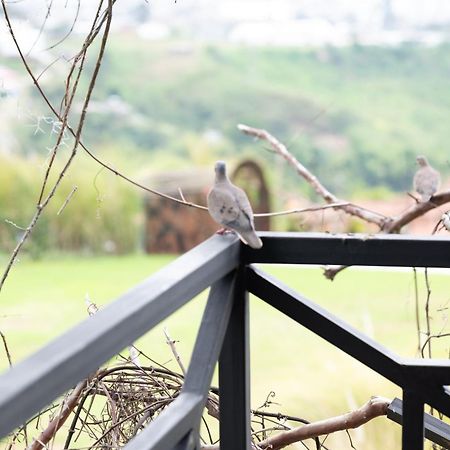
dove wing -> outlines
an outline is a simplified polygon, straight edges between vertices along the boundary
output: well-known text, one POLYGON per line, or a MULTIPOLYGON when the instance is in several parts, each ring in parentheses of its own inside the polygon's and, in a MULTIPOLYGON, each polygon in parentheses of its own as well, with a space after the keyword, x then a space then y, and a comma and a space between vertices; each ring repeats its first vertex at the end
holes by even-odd
POLYGON ((432 168, 428 167, 417 170, 414 179, 414 186, 416 191, 420 194, 431 197, 437 190, 439 186, 440 181, 440 177, 439 172, 432 168))
POLYGON ((236 186, 233 186, 234 194, 240 210, 242 211, 244 217, 242 217, 243 221, 242 225, 246 227, 247 228, 249 224, 251 228, 254 228, 254 221, 252 208, 248 198, 245 192, 240 188, 236 186))
POLYGON ((207 199, 208 209, 213 219, 220 224, 226 227, 231 223, 234 223, 238 218, 240 213, 238 205, 232 193, 228 190, 219 187, 215 187, 210 190, 207 199))
POLYGON ((207 202, 209 211, 213 219, 220 224, 225 227, 233 229, 237 231, 253 229, 253 215, 250 204, 245 192, 235 186, 229 185, 225 186, 216 186, 212 188, 208 195, 207 202))

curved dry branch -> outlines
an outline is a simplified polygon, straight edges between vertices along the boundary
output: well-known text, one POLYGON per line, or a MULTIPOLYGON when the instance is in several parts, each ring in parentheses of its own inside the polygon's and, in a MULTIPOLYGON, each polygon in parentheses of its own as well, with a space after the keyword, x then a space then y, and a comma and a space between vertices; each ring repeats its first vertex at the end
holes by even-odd
MULTIPOLYGON (((257 443, 257 448, 263 450, 279 450, 291 444, 320 436, 330 434, 335 432, 357 428, 375 418, 381 416, 386 415, 388 407, 391 401, 381 397, 372 397, 367 403, 358 409, 342 415, 315 422, 281 432, 257 443)), ((219 450, 219 445, 208 445, 202 446, 202 450, 219 450)))
POLYGON ((364 220, 376 224, 381 228, 387 219, 384 215, 340 199, 328 190, 313 173, 312 173, 289 152, 284 144, 264 129, 259 129, 247 126, 239 123, 238 129, 248 135, 268 142, 274 151, 281 156, 296 170, 297 174, 304 178, 323 199, 328 203, 343 203, 338 208, 351 215, 359 217, 364 220))
MULTIPOLYGON (((319 195, 328 203, 335 203, 334 209, 338 209, 344 211, 348 214, 359 218, 369 223, 373 223, 377 225, 382 233, 390 234, 401 232, 403 227, 429 211, 450 202, 450 190, 435 194, 428 202, 415 202, 411 207, 397 215, 390 217, 355 204, 341 200, 327 189, 316 176, 312 173, 291 154, 283 143, 267 131, 263 129, 254 128, 240 123, 237 128, 245 134, 267 142, 271 147, 274 152, 284 158, 307 183, 311 185, 318 195, 319 195)), ((324 275, 328 280, 333 280, 337 274, 349 266, 331 266, 324 269, 324 275)))
POLYGON ((355 204, 341 200, 327 189, 316 176, 312 173, 289 152, 284 144, 266 130, 250 127, 246 125, 239 124, 237 128, 245 134, 265 141, 270 144, 274 152, 281 156, 296 170, 297 174, 304 178, 323 199, 328 203, 343 203, 335 209, 340 209, 351 215, 358 217, 367 222, 373 223, 379 226, 381 232, 386 233, 399 233, 403 227, 424 214, 429 211, 450 202, 450 190, 445 191, 434 195, 428 202, 417 202, 408 209, 397 216, 390 217, 355 204))
POLYGON ((447 190, 434 195, 429 201, 416 203, 408 209, 400 214, 391 218, 382 226, 381 230, 385 233, 399 233, 403 227, 419 217, 432 210, 450 202, 450 190, 447 190))

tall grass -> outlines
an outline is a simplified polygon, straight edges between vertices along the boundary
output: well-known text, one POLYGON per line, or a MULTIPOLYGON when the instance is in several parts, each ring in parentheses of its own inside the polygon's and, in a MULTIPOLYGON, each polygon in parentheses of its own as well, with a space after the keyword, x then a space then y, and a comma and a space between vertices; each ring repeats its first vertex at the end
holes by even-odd
MULTIPOLYGON (((115 253, 123 253, 137 250, 140 238, 141 210, 141 193, 124 183, 108 172, 100 170, 89 161, 79 158, 37 224, 30 241, 25 247, 25 251, 35 257, 39 256, 45 251, 56 249, 64 251, 80 251, 92 253, 110 252, 115 253), (75 186, 76 190, 64 209, 60 211, 75 186)), ((46 162, 36 157, 26 159, 8 155, 0 155, 0 247, 0 251, 7 252, 11 251, 22 232, 19 227, 27 227, 34 211, 42 182, 46 162)))

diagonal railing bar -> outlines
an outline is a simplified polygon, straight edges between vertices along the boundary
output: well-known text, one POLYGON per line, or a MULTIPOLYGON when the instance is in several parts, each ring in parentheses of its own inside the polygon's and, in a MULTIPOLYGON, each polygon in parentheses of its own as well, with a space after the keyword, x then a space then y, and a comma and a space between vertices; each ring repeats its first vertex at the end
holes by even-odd
MULTIPOLYGON (((450 414, 450 398, 439 383, 439 380, 424 380, 421 376, 415 377, 415 372, 408 370, 409 366, 405 364, 401 358, 311 301, 303 297, 280 281, 252 265, 248 269, 248 281, 249 291, 343 351, 396 384, 403 387, 413 389, 422 396, 426 393, 427 397, 426 402, 446 415, 450 414)), ((441 374, 445 372, 445 368, 441 370, 435 366, 440 363, 420 361, 424 367, 416 366, 426 371, 427 366, 441 374)), ((448 361, 444 364, 448 368, 448 361)))
POLYGON ((242 255, 244 263, 309 264, 383 266, 419 267, 449 267, 450 239, 435 236, 429 237, 414 237, 403 235, 332 234, 320 233, 281 233, 266 232, 258 234, 263 238, 263 248, 256 250, 244 245, 242 255))
POLYGON ((184 435, 191 430, 198 432, 202 413, 210 386, 211 381, 229 321, 233 303, 235 273, 231 273, 215 283, 211 288, 204 312, 189 366, 180 396, 126 446, 124 450, 168 450, 175 446, 184 435), (192 402, 181 403, 184 396, 195 400, 195 409, 192 402))
POLYGON ((228 328, 219 360, 219 386, 220 408, 220 446, 222 450, 250 450, 251 441, 250 412, 250 360, 249 337, 249 309, 247 288, 244 281, 246 271, 241 269, 236 282, 233 308, 228 328))
POLYGON ((22 423, 80 380, 86 377, 111 357, 119 352, 210 285, 237 267, 239 261, 240 245, 236 236, 214 236, 181 257, 100 311, 94 316, 84 321, 5 373, 0 376, 0 436, 4 436, 22 423))
POLYGON ((153 421, 140 433, 125 446, 123 450, 171 450, 177 446, 186 436, 192 429, 204 402, 204 398, 198 394, 186 392, 178 397, 153 421))
POLYGON ((0 376, 0 436, 5 435, 80 380, 85 378, 105 362, 208 287, 212 286, 199 329, 188 372, 181 392, 166 409, 126 446, 125 450, 193 450, 199 447, 199 427, 215 366, 219 359, 220 429, 220 445, 222 450, 250 450, 249 312, 248 296, 250 292, 346 353, 401 387, 404 393, 403 411, 390 413, 394 420, 403 422, 403 450, 423 450, 423 429, 429 438, 449 440, 449 426, 423 413, 427 404, 450 417, 450 361, 422 360, 401 358, 255 266, 245 267, 251 263, 331 264, 418 267, 449 267, 450 240, 437 237, 413 238, 406 236, 333 235, 316 233, 262 233, 264 247, 256 251, 244 245, 233 235, 215 236, 178 259, 121 297, 113 303, 0 376))
POLYGON ((173 446, 173 450, 197 450, 198 448, 195 442, 196 440, 193 432, 189 432, 174 448, 173 446))
POLYGON ((183 387, 183 391, 197 393, 206 396, 209 390, 214 371, 223 343, 226 331, 229 324, 230 317, 234 301, 234 290, 237 274, 236 270, 217 282, 212 286, 207 304, 204 312, 189 366, 183 387))
POLYGON ((385 376, 394 382, 402 379, 402 373, 399 358, 387 349, 313 302, 303 297, 280 281, 256 267, 252 266, 248 269, 248 285, 249 291, 272 306, 332 344, 369 367, 385 376))

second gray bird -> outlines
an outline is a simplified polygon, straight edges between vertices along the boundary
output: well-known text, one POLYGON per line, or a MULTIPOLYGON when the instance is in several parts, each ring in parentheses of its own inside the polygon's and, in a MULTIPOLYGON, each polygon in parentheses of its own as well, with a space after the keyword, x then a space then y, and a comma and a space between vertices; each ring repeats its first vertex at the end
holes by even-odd
POLYGON ((243 242, 253 248, 258 249, 262 247, 262 242, 255 232, 253 213, 250 203, 246 194, 243 190, 231 183, 226 173, 226 164, 222 161, 218 161, 215 165, 215 181, 214 185, 209 192, 207 198, 207 204, 210 215, 216 222, 225 228, 235 231, 243 242))
POLYGON ((417 171, 414 177, 414 188, 417 193, 420 194, 422 202, 427 202, 437 191, 439 187, 440 183, 440 176, 439 172, 432 167, 428 162, 425 156, 418 156, 416 160, 420 167, 417 171))

